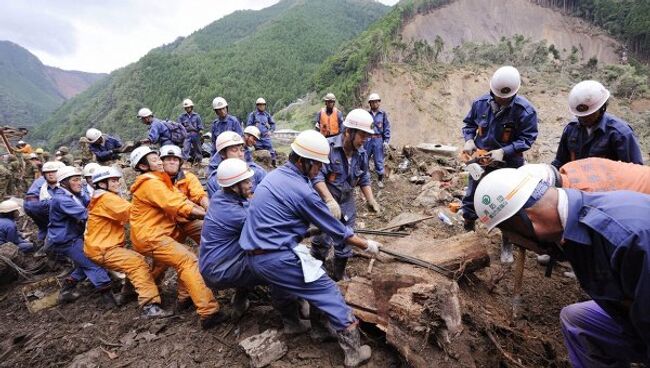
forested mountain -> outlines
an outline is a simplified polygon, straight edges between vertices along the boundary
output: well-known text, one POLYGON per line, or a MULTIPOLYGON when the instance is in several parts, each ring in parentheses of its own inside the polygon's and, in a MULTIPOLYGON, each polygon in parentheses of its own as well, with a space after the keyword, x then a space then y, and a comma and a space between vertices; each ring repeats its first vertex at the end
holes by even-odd
POLYGON ((124 138, 143 137, 146 129, 134 118, 139 107, 148 106, 161 118, 175 118, 182 110, 180 103, 185 98, 192 98, 196 111, 203 115, 206 123, 214 119, 210 101, 217 96, 223 96, 228 100, 231 112, 242 118, 253 108, 255 99, 262 95, 268 102, 271 110, 279 109, 309 91, 309 81, 320 64, 337 50, 341 43, 354 37, 387 12, 389 8, 372 0, 284 0, 273 6, 259 11, 238 11, 215 22, 187 37, 153 50, 137 62, 114 72, 107 78, 65 104, 35 133, 52 145, 69 142, 80 136, 87 128, 93 126, 124 138))
POLYGON ((86 89, 89 85, 105 75, 101 74, 62 70, 44 65, 38 58, 22 47, 9 41, 0 41, 0 125, 11 125, 31 127, 39 125, 58 107, 67 99, 86 89))

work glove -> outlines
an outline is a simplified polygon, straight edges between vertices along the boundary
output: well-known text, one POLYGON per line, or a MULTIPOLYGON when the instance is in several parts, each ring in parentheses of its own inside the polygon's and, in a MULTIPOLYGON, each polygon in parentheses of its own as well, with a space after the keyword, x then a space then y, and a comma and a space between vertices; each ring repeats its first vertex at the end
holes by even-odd
POLYGON ((463 152, 469 155, 472 155, 473 153, 477 148, 473 139, 470 139, 466 141, 463 148, 463 152))
POLYGON ((383 147, 384 153, 387 153, 389 151, 390 147, 388 142, 383 142, 383 147))
POLYGON ((497 149, 489 152, 489 154, 492 160, 497 161, 503 161, 504 155, 504 153, 503 149, 497 149))
POLYGON ((370 254, 376 257, 379 253, 379 249, 382 247, 381 243, 368 239, 367 242, 367 248, 363 251, 370 254))
POLYGON ((326 204, 329 210, 334 217, 338 220, 340 220, 342 215, 340 206, 339 205, 333 198, 326 202, 326 204))
POLYGON ((380 213, 381 212, 381 208, 377 201, 374 199, 367 201, 367 205, 368 209, 376 213, 380 213))

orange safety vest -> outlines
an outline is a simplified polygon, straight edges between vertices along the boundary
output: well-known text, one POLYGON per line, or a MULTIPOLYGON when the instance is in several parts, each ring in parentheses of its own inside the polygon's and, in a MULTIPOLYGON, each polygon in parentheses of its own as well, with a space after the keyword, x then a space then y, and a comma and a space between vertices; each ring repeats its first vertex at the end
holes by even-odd
POLYGON ((339 131, 338 110, 334 107, 331 115, 327 115, 326 108, 322 108, 320 112, 319 119, 319 127, 320 133, 326 137, 337 135, 340 133, 339 131))
POLYGON ((569 188, 589 192, 599 192, 621 190, 626 190, 650 194, 650 167, 642 165, 635 164, 594 157, 570 162, 562 166, 559 171, 562 179, 562 188, 569 188))

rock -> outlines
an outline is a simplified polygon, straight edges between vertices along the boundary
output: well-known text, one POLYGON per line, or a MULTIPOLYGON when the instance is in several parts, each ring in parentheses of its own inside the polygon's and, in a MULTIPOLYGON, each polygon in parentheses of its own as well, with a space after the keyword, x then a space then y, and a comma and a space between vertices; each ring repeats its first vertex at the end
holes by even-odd
POLYGON ((427 153, 431 153, 444 156, 453 157, 457 156, 458 147, 446 145, 429 143, 421 143, 416 146, 417 149, 427 153))
POLYGON ((267 150, 255 150, 253 153, 253 157, 256 162, 260 162, 268 166, 272 165, 271 164, 271 155, 269 151, 267 150))
POLYGON ((100 366, 99 362, 101 357, 101 352, 100 348, 95 348, 81 354, 76 355, 73 359, 71 363, 66 367, 70 368, 95 368, 100 366))
POLYGON ((269 329, 260 334, 255 335, 243 340, 239 344, 240 346, 251 359, 251 366, 257 368, 264 367, 281 358, 287 353, 288 349, 286 345, 278 339, 278 331, 274 329, 269 329))
POLYGON ((430 176, 433 181, 443 181, 443 180, 448 174, 448 172, 444 169, 436 165, 432 165, 427 168, 426 173, 429 177, 430 176))
POLYGON ((437 181, 431 181, 423 186, 421 194, 416 198, 413 204, 417 206, 423 206, 428 207, 442 205, 454 199, 447 189, 441 188, 441 182, 437 181))
POLYGON ((423 184, 427 182, 430 178, 426 176, 413 176, 409 179, 411 183, 416 184, 423 184))

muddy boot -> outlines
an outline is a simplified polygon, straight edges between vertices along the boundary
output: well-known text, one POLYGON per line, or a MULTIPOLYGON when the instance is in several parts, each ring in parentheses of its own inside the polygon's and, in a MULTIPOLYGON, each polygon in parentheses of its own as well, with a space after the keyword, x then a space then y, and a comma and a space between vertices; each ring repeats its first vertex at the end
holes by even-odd
POLYGON ((228 320, 228 316, 224 313, 221 311, 219 311, 205 318, 202 318, 200 321, 202 329, 206 330, 214 327, 223 322, 228 320))
POLYGON ((186 312, 194 308, 194 304, 192 300, 189 297, 182 300, 177 300, 176 303, 175 310, 177 313, 181 313, 186 312))
POLYGON ((158 303, 152 303, 144 306, 142 313, 142 317, 147 318, 163 318, 168 317, 173 315, 173 312, 169 311, 164 311, 158 303))
POLYGON ((231 315, 231 319, 236 321, 240 319, 248 309, 250 305, 250 302, 248 298, 248 289, 244 288, 237 288, 234 295, 231 300, 232 310, 231 315))
POLYGON ((107 308, 113 308, 117 307, 117 302, 113 293, 111 289, 110 285, 108 286, 100 289, 101 298, 103 306, 107 308))
POLYGON ((310 322, 311 324, 310 337, 313 341, 318 342, 327 342, 336 340, 336 332, 330 327, 329 322, 325 316, 321 311, 314 307, 311 307, 310 312, 310 322))
POLYGON ((127 279, 122 287, 121 292, 115 295, 115 300, 118 306, 122 306, 128 304, 128 303, 137 299, 137 294, 132 284, 127 279))
POLYGON ((309 322, 304 320, 300 319, 299 314, 299 306, 296 300, 286 305, 281 308, 277 308, 281 315, 283 324, 283 334, 288 336, 300 334, 308 331, 310 327, 309 322))
POLYGON ((465 219, 464 222, 463 227, 466 232, 470 232, 475 231, 475 220, 473 220, 465 219))
POLYGON ((500 262, 503 264, 512 264, 514 261, 513 248, 513 244, 508 241, 504 241, 502 244, 501 249, 500 262))
POLYGON ((346 267, 348 260, 348 258, 341 258, 335 257, 333 260, 333 277, 334 281, 346 281, 350 279, 347 274, 346 271, 346 267))
POLYGON ((345 354, 344 366, 347 368, 353 367, 357 367, 371 358, 371 348, 366 345, 361 345, 360 336, 358 326, 355 325, 353 328, 348 328, 337 333, 338 341, 345 354))
POLYGON ((384 176, 382 175, 378 175, 378 181, 377 185, 379 189, 384 188, 384 184, 383 182, 384 176))
POLYGON ((71 278, 68 278, 63 281, 63 285, 58 298, 58 302, 62 304, 69 303, 73 302, 82 295, 76 290, 77 281, 71 278))

